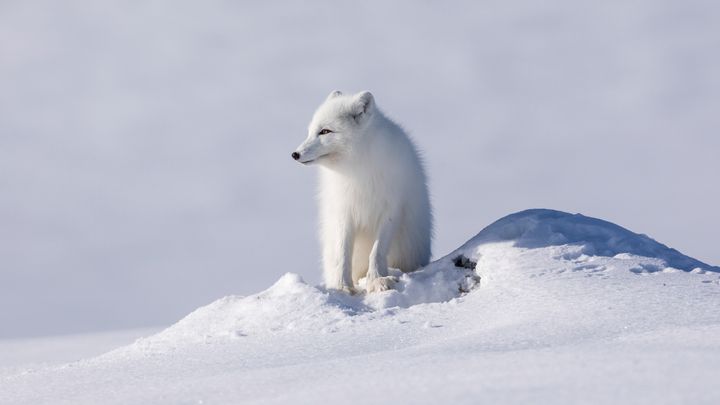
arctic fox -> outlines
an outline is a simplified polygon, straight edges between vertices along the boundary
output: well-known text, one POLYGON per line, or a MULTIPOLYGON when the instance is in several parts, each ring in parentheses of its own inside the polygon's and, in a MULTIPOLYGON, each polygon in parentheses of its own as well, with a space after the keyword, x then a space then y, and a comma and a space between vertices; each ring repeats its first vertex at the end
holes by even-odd
POLYGON ((319 211, 325 286, 329 288, 354 292, 359 279, 366 276, 366 292, 383 291, 393 287, 394 278, 388 276, 388 266, 408 272, 428 264, 431 255, 432 215, 425 172, 415 146, 401 127, 389 119, 376 107, 373 95, 369 91, 347 96, 334 90, 316 111, 309 126, 307 139, 292 154, 293 158, 303 164, 317 163, 320 169, 319 211))

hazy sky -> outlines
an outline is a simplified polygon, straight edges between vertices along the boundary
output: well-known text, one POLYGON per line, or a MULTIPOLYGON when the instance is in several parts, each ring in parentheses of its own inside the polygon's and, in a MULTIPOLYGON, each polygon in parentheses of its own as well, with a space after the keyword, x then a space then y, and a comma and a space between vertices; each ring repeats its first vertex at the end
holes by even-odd
POLYGON ((232 2, 86 2, 3 1, 0 5, 0 308, 0 337, 54 334, 171 323, 197 307, 226 294, 250 294, 265 288, 285 272, 297 272, 313 283, 321 279, 315 223, 315 170, 294 163, 288 155, 303 138, 312 112, 331 90, 372 90, 381 109, 409 129, 426 159, 436 217, 435 257, 442 256, 499 217, 530 207, 552 208, 602 218, 651 237, 707 263, 720 265, 718 242, 720 187, 720 51, 720 5, 711 1, 511 2, 495 1, 448 4, 409 2, 326 2, 309 5, 232 2))

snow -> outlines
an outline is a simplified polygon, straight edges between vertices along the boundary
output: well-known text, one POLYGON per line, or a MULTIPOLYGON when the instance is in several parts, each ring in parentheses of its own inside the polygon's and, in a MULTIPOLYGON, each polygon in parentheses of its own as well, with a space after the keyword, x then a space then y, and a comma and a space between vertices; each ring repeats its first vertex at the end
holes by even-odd
POLYGON ((716 382, 720 368, 720 269, 689 257, 644 236, 602 220, 550 210, 527 210, 497 220, 455 251, 416 272, 399 276, 398 289, 381 293, 349 295, 309 285, 297 274, 287 273, 265 291, 245 297, 227 296, 197 310, 167 329, 100 356, 58 366, 26 369, 1 378, 2 403, 173 403, 313 403, 332 401, 344 403, 658 403, 719 403, 720 393, 716 382))
POLYGON ((120 346, 129 344, 141 337, 157 332, 157 329, 144 328, 106 332, 70 335, 52 336, 37 338, 9 339, 0 340, 0 375, 10 375, 31 368, 38 368, 67 363, 82 358, 97 356, 120 346))

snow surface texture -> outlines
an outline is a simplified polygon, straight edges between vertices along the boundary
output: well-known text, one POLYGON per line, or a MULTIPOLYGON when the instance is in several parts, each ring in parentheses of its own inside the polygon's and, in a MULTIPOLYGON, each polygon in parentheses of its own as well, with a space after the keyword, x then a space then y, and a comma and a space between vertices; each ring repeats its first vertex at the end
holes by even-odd
POLYGON ((159 328, 151 329, 134 329, 88 334, 55 336, 39 338, 7 339, 0 340, 0 375, 8 375, 17 373, 29 368, 40 368, 52 365, 64 364, 82 358, 87 358, 97 356, 115 348, 129 344, 141 337, 158 332, 159 328))
POLYGON ((480 403, 719 403, 720 391, 716 382, 720 367, 720 269, 690 258, 651 239, 602 220, 550 210, 528 210, 502 218, 489 226, 457 250, 417 272, 401 276, 396 290, 376 294, 351 296, 307 285, 298 275, 288 273, 267 290, 248 297, 226 297, 197 310, 167 330, 101 356, 61 366, 29 370, 1 378, 2 403, 320 403, 480 403))

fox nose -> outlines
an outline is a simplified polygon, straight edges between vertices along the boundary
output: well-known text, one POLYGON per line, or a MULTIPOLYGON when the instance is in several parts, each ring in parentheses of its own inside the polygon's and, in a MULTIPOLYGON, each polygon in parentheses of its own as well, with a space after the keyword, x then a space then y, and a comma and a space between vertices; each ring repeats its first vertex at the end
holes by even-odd
POLYGON ((298 160, 300 158, 300 154, 297 152, 293 152, 291 155, 294 160, 298 160))

